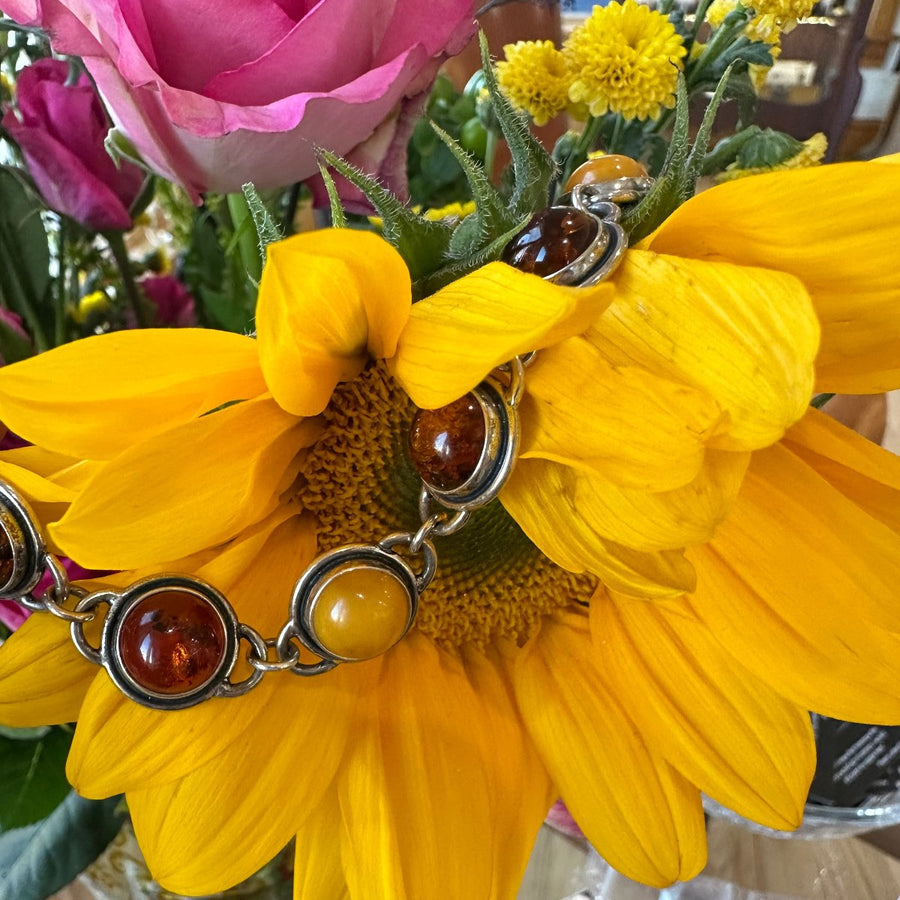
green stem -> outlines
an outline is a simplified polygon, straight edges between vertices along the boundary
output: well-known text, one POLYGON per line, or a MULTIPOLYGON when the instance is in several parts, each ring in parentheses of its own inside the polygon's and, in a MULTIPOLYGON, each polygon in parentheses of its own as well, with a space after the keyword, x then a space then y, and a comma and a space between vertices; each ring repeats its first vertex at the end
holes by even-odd
POLYGON ((234 229, 234 236, 239 256, 248 276, 254 283, 258 283, 261 277, 262 263, 258 247, 258 238, 256 228, 246 199, 243 194, 234 193, 227 195, 228 208, 234 229))
POLYGON ((8 273, 8 277, 3 282, 4 286, 13 296, 7 298, 8 305, 21 314, 27 325, 33 339, 34 347, 37 352, 42 352, 50 349, 50 344, 30 297, 18 277, 18 267, 15 259, 11 257, 6 248, 13 245, 4 241, 4 236, 0 234, 0 267, 8 273))
POLYGON ((55 297, 56 303, 54 322, 54 346, 59 346, 65 342, 65 329, 68 274, 68 227, 64 216, 60 218, 58 261, 59 267, 55 297))
POLYGON ((731 12, 723 25, 715 31, 700 56, 695 62, 686 80, 686 85, 689 95, 694 87, 701 81, 700 76, 718 57, 722 52, 731 46, 735 38, 743 30, 749 17, 749 11, 741 12, 737 11, 731 12), (734 16, 733 23, 727 22, 734 16))
POLYGON ((136 320, 139 327, 146 327, 150 324, 144 302, 136 283, 133 270, 126 249, 122 232, 112 231, 104 234, 112 253, 123 284, 126 295, 135 315, 136 320))
MULTIPOLYGON (((690 37, 690 44, 692 45, 696 39, 700 29, 705 19, 708 9, 714 0, 700 0, 695 13, 695 18, 690 37)), ((688 46, 688 51, 691 49, 688 46)))
POLYGON ((498 142, 498 136, 492 127, 486 130, 486 139, 484 161, 484 170, 488 173, 488 177, 492 177, 494 163, 498 142))
POLYGON ((615 120, 612 133, 608 141, 607 152, 611 154, 618 152, 619 145, 624 127, 624 119, 621 114, 617 114, 615 120))
POLYGON ((559 185, 565 185, 572 173, 586 158, 601 131, 603 119, 591 116, 588 120, 585 127, 567 158, 564 165, 558 181, 559 185))

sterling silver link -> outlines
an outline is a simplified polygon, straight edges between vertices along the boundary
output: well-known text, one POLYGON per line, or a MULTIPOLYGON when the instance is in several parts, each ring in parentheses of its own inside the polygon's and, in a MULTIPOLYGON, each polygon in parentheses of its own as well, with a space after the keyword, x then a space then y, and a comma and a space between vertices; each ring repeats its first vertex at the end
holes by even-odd
MULTIPOLYGON (((65 569, 56 557, 42 549, 41 562, 53 581, 38 598, 29 593, 17 599, 34 611, 45 611, 69 623, 72 641, 83 657, 96 665, 109 668, 106 628, 110 624, 97 607, 104 605, 117 611, 131 587, 123 592, 102 590, 91 593, 84 588, 70 583, 65 569), (87 623, 101 619, 104 624, 104 645, 95 648, 87 638, 84 628, 87 623), (65 607, 71 597, 77 600, 73 610, 65 607)), ((438 560, 432 538, 442 538, 456 533, 468 523, 473 510, 485 503, 484 495, 463 499, 454 508, 444 507, 440 499, 434 497, 423 482, 419 495, 418 508, 421 525, 415 532, 394 532, 372 546, 372 550, 404 557, 403 562, 414 580, 416 596, 426 590, 435 576, 438 560), (408 558, 417 560, 416 568, 411 567, 408 558)), ((302 654, 306 651, 319 655, 297 631, 293 618, 289 618, 276 638, 263 638, 254 628, 235 619, 236 637, 249 645, 244 657, 252 671, 236 683, 230 680, 237 657, 214 690, 206 696, 225 697, 243 696, 256 687, 267 673, 285 671, 305 677, 323 674, 336 667, 343 659, 320 658, 313 662, 303 662, 302 654)), ((512 410, 516 409, 523 395, 525 370, 535 357, 533 352, 515 358, 497 369, 505 384, 493 382, 495 394, 512 410)), ((503 458, 500 469, 500 483, 505 482, 511 469, 512 459, 503 458)), ((499 488, 495 478, 490 496, 494 497, 499 488)), ((154 702, 132 697, 152 707, 154 702)), ((235 615, 226 601, 229 616, 235 615)), ((183 581, 186 576, 170 576, 183 581)))
POLYGON ((267 672, 263 669, 253 665, 252 657, 263 658, 267 657, 267 643, 256 630, 242 622, 239 626, 240 637, 251 645, 246 658, 253 669, 247 677, 237 682, 230 682, 230 673, 216 691, 218 696, 231 697, 242 696, 257 686, 267 672))

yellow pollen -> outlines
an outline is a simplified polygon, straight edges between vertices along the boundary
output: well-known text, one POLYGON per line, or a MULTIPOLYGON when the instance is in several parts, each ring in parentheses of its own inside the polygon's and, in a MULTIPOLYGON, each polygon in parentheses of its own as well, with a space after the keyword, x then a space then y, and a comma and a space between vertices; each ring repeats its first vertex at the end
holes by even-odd
MULTIPOLYGON (((419 527, 418 496, 420 481, 407 456, 407 435, 415 407, 381 364, 373 364, 352 381, 339 385, 323 417, 326 423, 324 434, 304 459, 298 491, 298 501, 318 518, 318 544, 321 552, 345 544, 378 542, 393 532, 414 532, 419 527)), ((560 607, 588 601, 597 584, 593 576, 572 574, 552 563, 531 543, 497 500, 473 514, 468 524, 455 535, 435 539, 438 561, 437 575, 420 598, 415 627, 449 650, 469 644, 481 647, 500 637, 523 644, 536 628, 542 616, 560 607)), ((419 561, 409 560, 415 569, 419 561)))

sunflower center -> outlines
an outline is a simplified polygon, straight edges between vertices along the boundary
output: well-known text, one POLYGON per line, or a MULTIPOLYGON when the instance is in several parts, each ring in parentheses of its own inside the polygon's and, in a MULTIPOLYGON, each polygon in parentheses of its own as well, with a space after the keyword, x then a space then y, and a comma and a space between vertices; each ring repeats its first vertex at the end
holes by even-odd
MULTIPOLYGON (((418 499, 421 482, 409 458, 408 435, 415 407, 381 364, 370 365, 358 378, 338 386, 324 415, 327 429, 305 459, 299 500, 317 517, 319 549, 326 552, 343 544, 378 542, 391 533, 401 531, 415 532, 419 526, 418 499)), ((588 600, 596 584, 592 576, 571 574, 552 563, 533 545, 497 500, 474 512, 466 526, 454 535, 435 540, 439 564, 434 580, 421 597, 415 627, 448 649, 470 644, 482 646, 500 637, 522 644, 532 634, 542 616, 559 607, 588 600)))

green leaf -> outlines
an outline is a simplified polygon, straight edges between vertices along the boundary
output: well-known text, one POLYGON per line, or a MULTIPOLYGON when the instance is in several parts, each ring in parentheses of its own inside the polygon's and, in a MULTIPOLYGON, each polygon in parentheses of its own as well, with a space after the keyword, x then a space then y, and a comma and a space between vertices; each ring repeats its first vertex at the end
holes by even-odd
POLYGON ((634 209, 626 213, 623 224, 631 242, 636 242, 651 232, 679 206, 693 195, 696 189, 696 182, 706 161, 706 152, 716 114, 724 96, 731 71, 730 67, 723 76, 705 112, 692 147, 688 138, 688 124, 689 102, 684 78, 679 76, 677 94, 675 126, 667 158, 660 175, 650 192, 634 209))
POLYGON ((72 739, 72 731, 55 728, 36 740, 26 741, 0 737, 0 827, 5 830, 27 826, 48 816, 68 794, 70 789, 65 777, 65 762, 72 739))
POLYGON ((10 364, 31 356, 33 352, 31 341, 22 336, 20 332, 0 319, 0 356, 5 364, 10 364))
POLYGON ((452 227, 445 223, 430 221, 412 211, 373 178, 329 151, 320 149, 319 154, 322 160, 362 191, 374 206, 383 221, 383 235, 400 253, 406 262, 414 281, 440 267, 452 233, 452 227))
POLYGON ((237 252, 227 256, 222 246, 221 229, 210 209, 202 208, 196 213, 184 262, 184 276, 200 306, 201 318, 209 325, 240 333, 249 333, 252 329, 256 298, 256 293, 237 252))
POLYGON ((282 235, 255 187, 252 183, 246 183, 242 185, 242 190, 253 220, 256 230, 261 264, 265 265, 266 253, 266 247, 271 243, 281 239, 282 235))
POLYGON ((803 143, 789 135, 769 128, 758 129, 742 147, 737 155, 737 163, 740 168, 751 168, 775 166, 797 155, 803 149, 803 143))
POLYGON ((531 214, 547 205, 550 184, 556 172, 556 165, 541 143, 532 135, 527 117, 515 110, 499 88, 491 62, 487 40, 483 31, 479 34, 484 80, 492 101, 491 105, 510 151, 514 176, 514 186, 509 208, 515 218, 531 214))
POLYGON ((347 218, 342 206, 335 182, 331 174, 321 160, 317 160, 317 164, 329 198, 332 226, 336 228, 344 228, 348 227, 347 218))
POLYGON ((49 817, 33 825, 0 834, 0 900, 42 900, 68 884, 102 853, 119 831, 124 817, 117 797, 99 801, 86 800, 71 792, 49 817))
POLYGON ((684 200, 693 195, 696 189, 696 182, 702 170, 717 113, 725 94, 728 82, 734 66, 732 63, 725 71, 706 109, 686 164, 685 185, 686 195, 684 200))
POLYGON ((507 232, 518 221, 507 208, 504 199, 492 184, 481 164, 469 154, 444 130, 432 122, 433 128, 461 166, 471 187, 477 210, 453 231, 446 254, 453 259, 464 259, 476 253, 499 235, 507 232))
POLYGON ((46 302, 50 286, 48 237, 41 218, 42 204, 38 196, 25 188, 14 170, 0 166, 0 299, 5 306, 22 316, 38 350, 48 349, 47 335, 52 333, 54 322, 52 305, 46 302))

